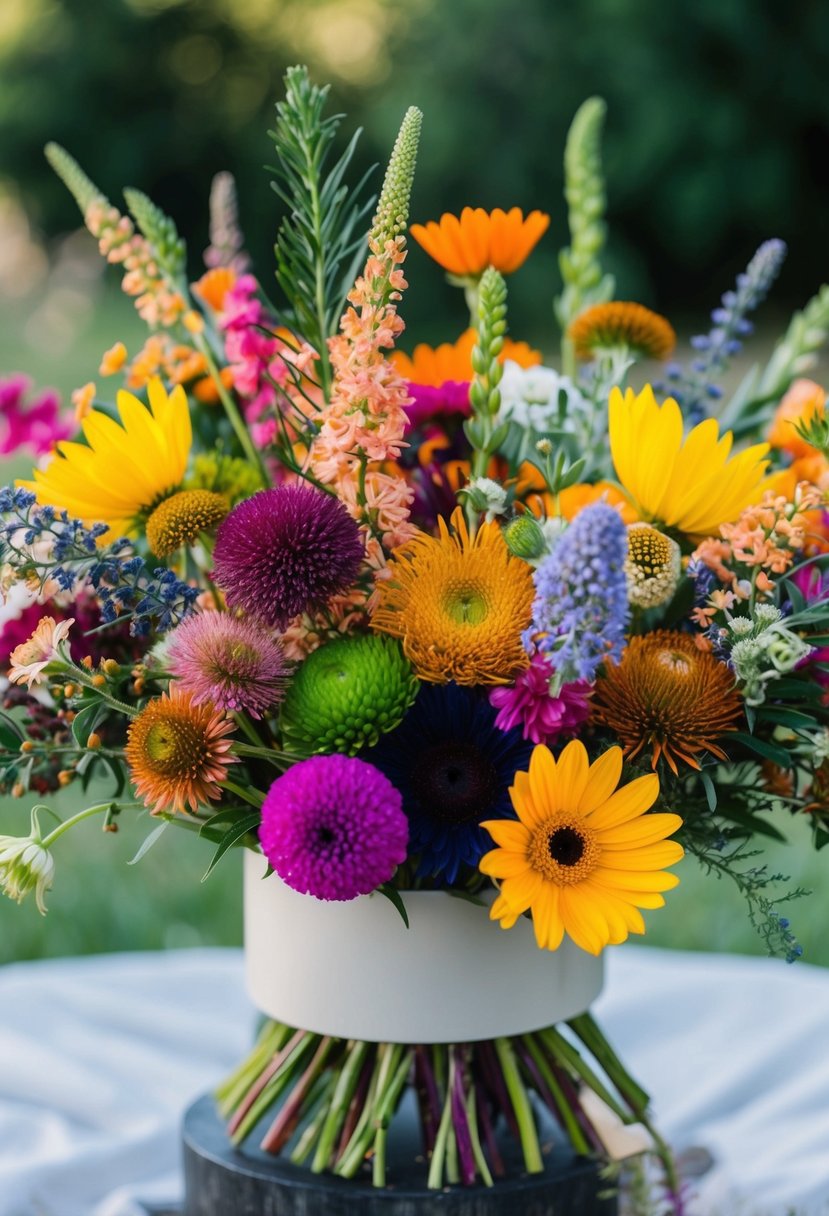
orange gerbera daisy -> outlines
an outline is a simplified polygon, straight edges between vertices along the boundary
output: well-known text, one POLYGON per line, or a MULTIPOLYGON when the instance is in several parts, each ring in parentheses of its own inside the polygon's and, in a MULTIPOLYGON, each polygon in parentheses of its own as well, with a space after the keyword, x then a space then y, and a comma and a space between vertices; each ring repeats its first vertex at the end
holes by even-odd
POLYGON ((438 539, 421 532, 398 550, 388 564, 389 578, 378 585, 378 603, 371 620, 372 628, 401 639, 403 649, 421 679, 435 683, 456 682, 463 685, 508 683, 529 661, 519 635, 529 626, 534 592, 531 566, 510 554, 497 523, 483 524, 472 537, 459 507, 451 516, 451 528, 440 518, 438 539))
POLYGON ((728 732, 736 729, 742 713, 742 702, 731 670, 708 652, 698 648, 692 635, 662 630, 631 638, 619 664, 608 663, 594 690, 593 720, 604 725, 619 739, 629 759, 650 748, 653 768, 662 756, 674 773, 678 773, 678 760, 699 770, 699 755, 705 751, 723 760, 727 755, 715 741, 728 732))
POLYGON ((568 335, 574 344, 576 356, 584 360, 592 359, 599 351, 625 348, 643 358, 667 359, 675 348, 676 336, 674 329, 663 316, 637 303, 624 301, 613 301, 594 305, 580 314, 569 326, 568 335))
MULTIPOLYGON (((397 350, 392 353, 391 359, 401 376, 412 383, 432 387, 438 387, 447 382, 463 383, 472 380, 472 354, 477 338, 476 331, 470 327, 453 343, 445 343, 435 348, 422 343, 416 346, 411 356, 397 350)), ((525 368, 541 364, 542 354, 524 342, 514 342, 506 337, 500 358, 502 362, 510 360, 525 368)))
POLYGON ((228 767, 237 761, 229 754, 233 741, 226 737, 233 731, 233 724, 209 702, 195 706, 191 694, 181 691, 174 683, 170 692, 150 702, 130 723, 125 754, 136 793, 154 813, 195 811, 200 803, 218 800, 222 792, 219 783, 225 779, 228 767))
POLYGON ((491 213, 479 208, 464 207, 460 217, 444 212, 439 222, 431 221, 423 225, 414 223, 410 228, 411 234, 428 254, 450 274, 465 278, 477 278, 491 265, 503 274, 511 273, 522 265, 549 225, 549 216, 537 210, 524 217, 522 210, 514 206, 508 213, 497 207, 491 213))
POLYGON ((222 311, 227 293, 232 289, 238 277, 233 269, 226 267, 216 267, 206 272, 196 283, 192 284, 194 293, 214 311, 218 313, 222 311))
POLYGON ((640 908, 656 908, 665 904, 661 892, 677 886, 679 878, 663 871, 683 858, 683 846, 666 838, 683 824, 678 814, 648 812, 660 792, 657 775, 645 775, 617 789, 622 770, 622 750, 613 746, 591 765, 583 744, 573 739, 556 760, 544 744, 534 747, 528 772, 517 772, 510 794, 518 819, 482 822, 498 846, 481 858, 480 871, 500 880, 500 892, 489 914, 508 930, 525 911, 531 911, 538 947, 557 950, 566 932, 579 947, 593 954, 645 930, 640 908))

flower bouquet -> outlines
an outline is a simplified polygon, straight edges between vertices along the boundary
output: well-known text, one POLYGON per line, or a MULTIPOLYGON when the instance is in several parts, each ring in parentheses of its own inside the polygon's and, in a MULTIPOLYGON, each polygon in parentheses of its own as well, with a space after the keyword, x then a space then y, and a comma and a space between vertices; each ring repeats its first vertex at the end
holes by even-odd
MULTIPOLYGON (((542 1172, 553 1145, 603 1163, 645 1146, 662 1160, 665 1203, 681 1212, 683 1195, 669 1152, 649 1121, 648 1102, 588 1012, 601 984, 601 951, 645 930, 644 913, 662 906, 684 852, 737 882, 769 947, 792 961, 800 952, 770 875, 756 860, 758 842, 808 814, 817 848, 829 841, 829 576, 829 430, 821 388, 798 377, 829 332, 829 287, 797 314, 765 366, 755 366, 727 400, 718 384, 786 255, 779 240, 761 246, 684 363, 671 362, 676 335, 663 316, 614 296, 614 280, 602 271, 604 193, 599 147, 604 105, 592 98, 577 112, 564 153, 570 242, 560 255, 560 366, 507 334, 507 281, 547 231, 547 214, 468 208, 424 225, 407 223, 422 113, 407 111, 375 204, 366 181, 347 184, 356 137, 336 155, 340 119, 325 115, 326 93, 296 67, 276 108, 274 188, 285 207, 275 242, 277 303, 249 269, 229 175, 216 177, 211 196, 211 243, 196 281, 174 224, 139 190, 125 190, 128 215, 109 202, 61 147, 46 150, 152 334, 132 356, 120 342, 103 355, 98 377, 124 383, 114 396, 91 382, 73 393, 74 421, 50 413, 55 442, 28 479, 0 494, 7 684, 0 726, 2 787, 19 797, 109 779, 107 798, 53 824, 47 804, 33 807, 28 835, 0 837, 0 879, 13 899, 33 892, 41 911, 54 874, 53 848, 67 830, 98 816, 106 832, 148 812, 151 826, 139 856, 181 827, 215 844, 208 874, 234 846, 244 846, 249 988, 266 1018, 253 1051, 217 1094, 234 1145, 254 1140, 312 1171, 388 1184, 387 1141, 406 1102, 420 1112, 423 1184, 492 1184, 512 1171, 542 1172), (398 350, 408 233, 463 291, 470 325, 453 344, 398 350)), ((428 287, 430 266, 419 253, 415 271, 428 287)))

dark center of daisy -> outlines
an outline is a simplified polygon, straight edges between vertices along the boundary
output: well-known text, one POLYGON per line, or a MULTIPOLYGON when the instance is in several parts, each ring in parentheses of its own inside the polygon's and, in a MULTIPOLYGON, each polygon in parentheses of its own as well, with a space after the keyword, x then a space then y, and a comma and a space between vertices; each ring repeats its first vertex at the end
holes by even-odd
POLYGON ((548 848, 550 857, 560 865, 565 866, 575 866, 581 859, 585 850, 585 840, 573 827, 561 827, 556 829, 548 837, 548 848))
POLYGON ((425 814, 448 825, 457 825, 478 821, 491 811, 498 792, 497 772, 491 761, 475 744, 450 740, 433 746, 420 753, 416 770, 412 773, 411 782, 415 796, 425 814))

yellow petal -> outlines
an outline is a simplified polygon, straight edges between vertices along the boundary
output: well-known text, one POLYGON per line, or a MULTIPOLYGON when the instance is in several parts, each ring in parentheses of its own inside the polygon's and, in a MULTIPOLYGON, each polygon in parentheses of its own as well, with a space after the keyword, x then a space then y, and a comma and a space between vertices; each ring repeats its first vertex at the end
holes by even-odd
POLYGON ((597 830, 614 827, 645 813, 657 798, 659 791, 659 777, 655 774, 649 774, 636 779, 619 789, 586 819, 590 829, 597 830))
POLYGON ((497 848, 483 855, 479 862, 479 868, 482 873, 498 878, 518 877, 530 869, 524 852, 509 852, 505 849, 497 848))
POLYGON ((531 837, 530 832, 524 824, 510 820, 483 821, 480 826, 489 832, 496 844, 507 850, 518 852, 525 850, 529 845, 531 837))
POLYGON ((603 849, 622 849, 641 846, 657 842, 671 835, 681 827, 683 822, 680 816, 668 813, 648 813, 635 819, 600 832, 598 838, 603 849))
POLYGON ((661 841, 636 848, 602 851, 601 864, 605 869, 624 870, 644 870, 659 869, 676 864, 684 855, 684 850, 678 842, 669 840, 661 841))
POLYGON ((555 780, 558 803, 556 809, 572 809, 578 805, 584 793, 588 778, 589 764, 587 753, 583 743, 577 739, 573 739, 565 747, 559 756, 555 768, 555 780))
POLYGON ((590 766, 587 784, 576 809, 583 815, 588 815, 609 798, 618 784, 623 765, 623 755, 621 747, 611 747, 590 766))
POLYGON ((533 750, 530 761, 529 772, 529 783, 532 800, 537 811, 544 816, 559 808, 557 796, 556 763, 551 751, 544 744, 538 744, 533 750))
POLYGON ((678 885, 680 880, 675 874, 662 871, 620 871, 599 865, 591 874, 591 879, 612 890, 623 888, 627 891, 660 892, 673 889, 678 885))

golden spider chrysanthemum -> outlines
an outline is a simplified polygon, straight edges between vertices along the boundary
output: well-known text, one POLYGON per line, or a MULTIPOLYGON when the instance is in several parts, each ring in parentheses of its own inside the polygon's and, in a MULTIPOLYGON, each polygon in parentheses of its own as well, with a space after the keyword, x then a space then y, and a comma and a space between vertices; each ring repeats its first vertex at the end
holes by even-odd
POLYGON ((125 753, 136 793, 154 813, 193 811, 202 803, 218 800, 221 796, 220 782, 225 779, 229 765, 236 762, 230 751, 232 740, 227 737, 233 731, 233 724, 208 701, 195 706, 191 694, 182 691, 174 684, 170 692, 150 702, 130 723, 125 753))
POLYGON ((422 532, 398 550, 389 564, 389 578, 378 585, 378 603, 372 618, 372 628, 401 639, 403 649, 421 679, 436 683, 456 682, 463 685, 508 683, 518 671, 528 665, 528 657, 521 643, 521 632, 529 626, 534 593, 531 566, 510 554, 497 523, 483 524, 471 537, 459 507, 451 516, 451 528, 440 518, 438 539, 422 532))
POLYGON ((636 394, 629 387, 624 394, 614 386, 609 399, 609 440, 617 478, 642 520, 695 537, 716 535, 721 524, 735 521, 746 506, 758 501, 763 494, 768 444, 757 444, 731 456, 732 433, 719 434, 718 422, 711 417, 694 427, 685 438, 681 411, 676 401, 669 397, 659 406, 649 384, 636 394))
POLYGON ((613 301, 594 305, 583 312, 570 324, 568 335, 575 347, 575 354, 579 359, 590 360, 603 351, 626 349, 639 357, 663 360, 669 357, 676 345, 676 334, 669 322, 661 315, 637 303, 624 301, 613 301))
POLYGON ((194 544, 202 533, 213 531, 229 512, 229 503, 225 496, 219 493, 203 489, 181 490, 163 500, 151 513, 146 524, 146 537, 151 550, 157 557, 164 557, 176 552, 184 546, 194 544))
POLYGON ((90 411, 81 424, 87 443, 61 442, 45 470, 34 470, 34 481, 19 483, 36 494, 39 504, 59 507, 88 525, 101 521, 109 525, 108 541, 124 535, 136 535, 144 515, 181 487, 193 436, 186 394, 180 385, 168 395, 159 379, 151 379, 148 385, 149 408, 129 392, 122 391, 116 396, 121 425, 101 411, 90 411))
POLYGON ((596 685, 593 704, 593 720, 608 727, 620 741, 629 759, 649 749, 654 769, 661 756, 676 774, 679 761, 698 770, 700 753, 707 752, 722 760, 727 757, 716 741, 736 728, 743 709, 732 672, 709 652, 699 649, 691 635, 662 630, 631 639, 619 664, 607 663, 605 672, 596 685))
POLYGON ((431 221, 424 225, 412 223, 410 230, 413 237, 432 258, 450 274, 464 278, 478 278, 490 265, 503 274, 511 273, 522 265, 549 225, 549 216, 536 209, 524 217, 522 210, 516 206, 506 212, 498 208, 489 213, 482 208, 464 207, 459 217, 445 212, 439 222, 431 221))
POLYGON ((679 878, 663 871, 683 858, 682 846, 666 838, 683 824, 678 814, 647 813, 659 794, 659 777, 647 774, 617 789, 622 770, 622 750, 612 746, 591 765, 583 743, 573 739, 556 759, 544 744, 534 747, 528 772, 517 772, 510 793, 518 819, 482 822, 498 846, 481 859, 480 870, 500 881, 500 891, 489 914, 508 930, 526 910, 531 912, 538 947, 555 950, 566 932, 580 948, 597 955, 606 945, 622 943, 631 932, 641 934, 645 928, 640 908, 658 908, 665 903, 661 893, 678 885, 679 878))
MULTIPOLYGON (((401 376, 415 384, 433 387, 438 387, 447 382, 465 383, 473 378, 472 353, 478 337, 472 328, 465 331, 455 343, 444 343, 434 348, 422 343, 416 346, 411 356, 397 350, 392 352, 391 359, 401 376)), ((524 368, 535 366, 541 363, 541 353, 524 342, 514 342, 506 337, 500 357, 501 362, 509 360, 524 368)))

